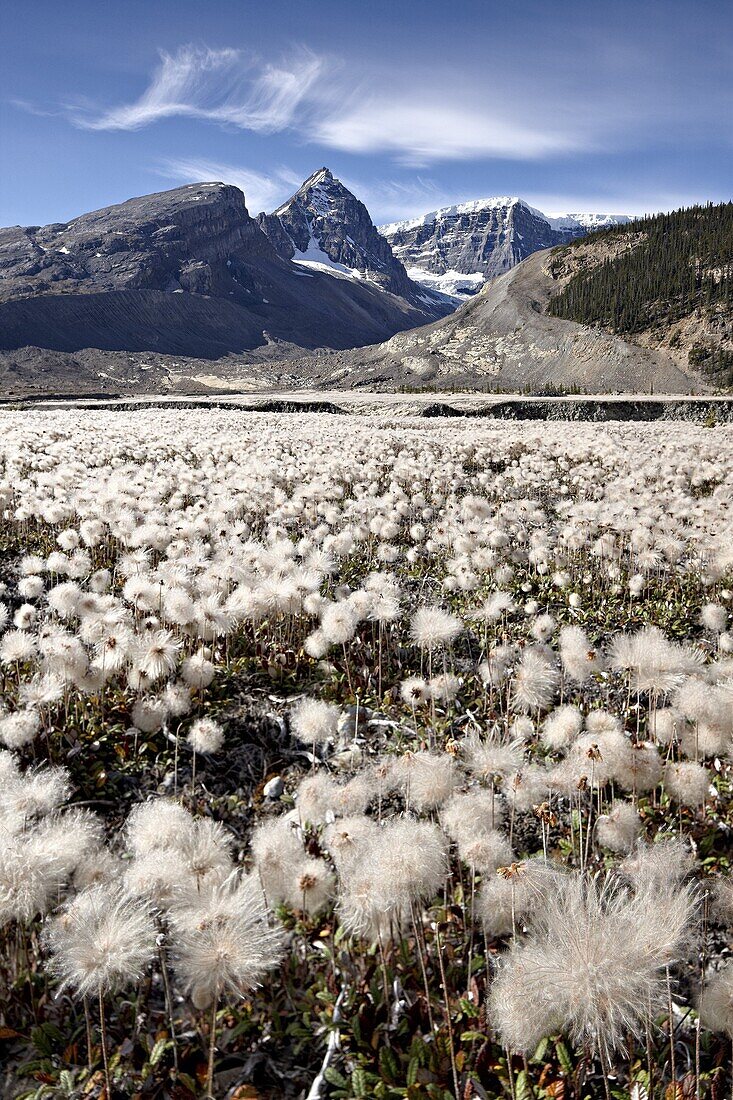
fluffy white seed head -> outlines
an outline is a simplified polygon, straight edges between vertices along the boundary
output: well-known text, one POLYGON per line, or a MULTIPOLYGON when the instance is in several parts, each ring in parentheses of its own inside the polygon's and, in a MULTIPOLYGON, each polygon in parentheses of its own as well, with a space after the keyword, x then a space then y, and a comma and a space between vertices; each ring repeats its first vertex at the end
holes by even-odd
POLYGON ((624 859, 620 865, 620 870, 632 883, 638 892, 662 892, 668 885, 680 883, 693 869, 695 861, 689 846, 686 842, 676 837, 663 836, 648 844, 640 843, 633 852, 624 859))
POLYGON ((585 1044, 607 1056, 626 1042, 629 1034, 641 1032, 650 1007, 661 1006, 666 990, 663 973, 682 953, 695 906, 693 894, 685 888, 670 889, 663 900, 629 892, 619 883, 609 880, 604 886, 577 873, 566 876, 561 889, 551 893, 533 912, 529 938, 512 945, 492 986, 490 1010, 502 1041, 512 1050, 529 1051, 544 1036, 563 1030, 578 1047, 585 1044))
POLYGON ((713 633, 720 634, 726 630, 728 618, 728 614, 726 609, 723 605, 714 603, 708 603, 702 606, 700 617, 700 621, 702 626, 713 633))
POLYGON ((704 765, 691 762, 671 762, 664 767, 663 781, 665 789, 672 799, 680 805, 693 808, 700 806, 710 797, 710 776, 704 765))
POLYGON ((304 856, 299 864, 292 868, 287 885, 288 887, 284 900, 288 906, 294 910, 303 912, 312 917, 326 906, 335 893, 335 878, 324 859, 304 856))
POLYGON ((95 885, 77 894, 48 926, 45 939, 51 955, 51 969, 60 978, 62 987, 71 987, 80 997, 103 993, 136 983, 143 975, 155 952, 156 942, 156 928, 150 911, 144 903, 106 885, 95 885))
POLYGON ((543 743, 553 750, 564 748, 572 742, 581 732, 583 725, 583 716, 577 707, 570 705, 564 705, 554 709, 546 718, 540 730, 540 737, 543 743))
POLYGON ((411 752, 397 760, 394 766, 394 776, 398 787, 402 792, 408 806, 422 812, 436 808, 451 796, 458 782, 458 775, 454 757, 448 753, 411 752))
POLYGON ((342 922, 350 932, 375 939, 379 935, 393 936, 411 917, 412 905, 433 896, 439 888, 447 871, 447 845, 442 833, 435 825, 406 818, 389 821, 380 827, 379 833, 369 845, 363 859, 358 861, 343 882, 339 905, 342 922))
POLYGON ((412 617, 410 623, 410 634, 414 645, 426 650, 433 650, 444 645, 450 645, 462 631, 463 627, 461 621, 457 616, 438 606, 425 606, 418 609, 412 617))
POLYGON ((661 708, 649 714, 648 729, 653 740, 662 745, 669 745, 675 741, 679 741, 686 727, 686 721, 683 713, 675 708, 661 708))
POLYGON ((306 698, 299 701, 292 710, 290 718, 290 725, 293 732, 298 739, 307 744, 325 744, 336 739, 338 732, 339 708, 324 701, 312 698, 306 698))
POLYGON ((706 975, 698 1003, 698 1010, 702 1026, 711 1031, 725 1033, 733 1039, 733 968, 730 964, 717 971, 709 971, 706 975))
POLYGON ((607 813, 600 816, 596 823, 596 838, 599 844, 615 853, 625 853, 631 851, 640 836, 641 830, 641 821, 637 810, 631 803, 617 800, 612 803, 607 813))
POLYGON ((591 642, 587 634, 580 626, 566 626, 560 631, 559 640, 560 656, 565 675, 571 682, 581 685, 585 683, 595 674, 602 672, 605 666, 603 656, 597 648, 591 642))
POLYGON ((554 662, 544 649, 537 646, 529 646, 524 651, 516 668, 512 684, 512 709, 520 714, 547 709, 551 704, 559 684, 559 672, 554 662))
POLYGON ((126 826, 127 845, 136 857, 141 857, 153 851, 179 847, 183 838, 192 834, 194 826, 194 820, 191 815, 181 804, 169 798, 158 798, 140 804, 133 808, 127 819, 126 826))
POLYGON ((215 665, 203 655, 199 653, 185 659, 181 665, 180 674, 183 681, 195 690, 201 690, 209 686, 215 677, 215 665))
POLYGON ((293 869, 302 861, 304 849, 295 827, 295 823, 285 817, 260 823, 253 831, 250 845, 255 867, 269 903, 275 905, 282 901, 287 894, 288 886, 293 869))
POLYGON ((19 749, 33 741, 40 728, 40 716, 35 710, 23 709, 0 718, 0 742, 9 749, 19 749))
POLYGON ((194 752, 206 754, 214 754, 220 751, 223 746, 225 738, 224 731, 221 725, 213 719, 207 718, 199 718, 192 723, 187 736, 187 740, 194 752))
POLYGON ((260 885, 255 876, 246 876, 238 880, 233 876, 195 903, 172 910, 170 918, 174 940, 174 965, 178 980, 197 1008, 205 1008, 225 993, 242 998, 260 984, 268 971, 278 965, 283 949, 283 935, 281 930, 270 925, 260 885))

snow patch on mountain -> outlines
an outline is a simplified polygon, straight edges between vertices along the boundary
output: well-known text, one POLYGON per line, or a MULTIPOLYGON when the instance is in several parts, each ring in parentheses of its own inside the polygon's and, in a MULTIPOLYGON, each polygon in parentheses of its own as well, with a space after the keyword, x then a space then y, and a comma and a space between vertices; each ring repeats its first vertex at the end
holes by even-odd
POLYGON ((314 234, 310 225, 310 236, 306 250, 301 251, 296 248, 292 261, 297 265, 318 270, 337 277, 343 277, 368 281, 379 289, 384 290, 375 280, 369 277, 369 273, 352 268, 332 259, 321 247, 314 234))
POLYGON ((458 305, 475 295, 481 288, 485 280, 482 273, 464 274, 451 269, 443 274, 436 274, 417 267, 407 268, 407 273, 410 279, 424 287, 428 290, 447 297, 458 305))
POLYGON ((564 213, 553 215, 548 215, 516 196, 495 196, 442 207, 414 218, 376 226, 379 232, 388 239, 397 234, 464 215, 472 215, 488 210, 507 210, 519 204, 530 212, 546 221, 552 228, 560 230, 581 227, 588 232, 613 225, 626 223, 632 220, 628 215, 589 213, 564 213))

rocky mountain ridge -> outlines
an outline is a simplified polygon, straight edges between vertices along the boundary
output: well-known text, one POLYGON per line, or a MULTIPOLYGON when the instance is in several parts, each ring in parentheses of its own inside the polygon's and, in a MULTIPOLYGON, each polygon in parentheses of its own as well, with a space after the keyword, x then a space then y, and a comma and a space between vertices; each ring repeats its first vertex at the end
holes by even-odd
POLYGON ((503 196, 468 202, 435 210, 416 218, 380 226, 379 231, 389 242, 395 255, 403 262, 411 279, 435 291, 446 293, 461 301, 476 293, 483 283, 505 273, 535 252, 561 244, 599 229, 629 221, 626 215, 582 214, 549 217, 517 197, 503 196))
MULTIPOLYGON (((413 287, 409 299, 373 281, 352 278, 335 270, 307 269, 281 256, 247 210, 243 193, 236 186, 203 182, 137 198, 75 218, 70 223, 0 229, 0 349, 10 350, 28 346, 67 351, 90 347, 124 351, 148 351, 214 358, 284 341, 303 348, 346 347, 369 343, 446 313, 450 307, 425 306, 413 287)), ((389 245, 378 237, 389 259, 389 245)))
POLYGON ((531 393, 694 394, 711 392, 713 388, 704 376, 664 346, 642 346, 622 336, 551 315, 547 308, 570 276, 557 273, 553 249, 534 254, 491 282, 448 317, 426 326, 398 334, 376 347, 351 350, 323 363, 322 384, 350 388, 379 389, 457 389, 531 393))

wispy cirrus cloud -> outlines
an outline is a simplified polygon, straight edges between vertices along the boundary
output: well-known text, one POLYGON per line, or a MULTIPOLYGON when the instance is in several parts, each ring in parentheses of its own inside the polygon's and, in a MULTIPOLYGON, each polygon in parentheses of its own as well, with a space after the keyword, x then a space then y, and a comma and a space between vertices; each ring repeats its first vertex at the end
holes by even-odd
MULTIPOLYGON (((353 154, 384 154, 399 164, 417 168, 442 161, 490 158, 532 160, 593 148, 595 137, 579 110, 570 119, 548 90, 542 97, 529 90, 509 87, 506 76, 467 68, 458 86, 451 70, 416 65, 398 73, 385 66, 352 64, 347 68, 338 60, 301 46, 277 62, 263 60, 236 48, 212 48, 189 45, 172 52, 159 51, 159 61, 142 93, 133 101, 106 108, 86 102, 62 107, 73 124, 82 129, 103 131, 134 131, 178 116, 265 134, 291 130, 300 142, 353 154)), ((38 110, 26 102, 16 104, 25 110, 38 110)))
POLYGON ((417 175, 405 180, 382 178, 364 180, 345 176, 341 178, 346 187, 366 205, 371 215, 380 223, 404 219, 433 208, 448 204, 449 197, 443 188, 433 180, 422 175, 417 175))
POLYGON ((462 103, 452 103, 425 90, 418 95, 402 99, 377 96, 355 103, 314 122, 310 137, 330 147, 353 153, 389 152, 402 164, 420 166, 439 160, 460 160, 482 157, 532 159, 569 151, 582 144, 569 133, 526 124, 501 109, 468 110, 462 103))
POLYGON ((271 210, 289 197, 302 181, 297 174, 285 167, 278 168, 271 173, 263 173, 244 167, 201 158, 174 158, 163 161, 155 170, 157 174, 169 180, 184 183, 208 181, 219 181, 237 186, 244 192, 246 203, 250 214, 271 210))
POLYGON ((10 98, 9 103, 17 109, 36 117, 53 117, 65 114, 64 108, 51 109, 42 107, 26 99, 18 98, 10 98))
POLYGON ((280 131, 291 123, 296 112, 323 71, 324 60, 306 48, 300 48, 290 57, 276 64, 248 57, 238 49, 213 49, 185 45, 173 55, 160 50, 160 62, 144 92, 133 102, 95 113, 86 109, 71 109, 71 119, 79 127, 92 130, 135 130, 164 119, 179 116, 193 117, 263 133, 280 131))

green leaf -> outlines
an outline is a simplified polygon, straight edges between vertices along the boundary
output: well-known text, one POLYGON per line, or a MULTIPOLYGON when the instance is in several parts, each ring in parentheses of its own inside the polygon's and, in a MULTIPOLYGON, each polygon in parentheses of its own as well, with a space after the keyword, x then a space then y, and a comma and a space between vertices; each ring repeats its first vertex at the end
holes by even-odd
POLYGON ((75 1090, 74 1076, 72 1072, 68 1070, 62 1070, 59 1075, 59 1085, 64 1091, 67 1096, 71 1096, 75 1090))
POLYGON ((379 1060, 382 1077, 389 1083, 395 1083, 399 1072, 399 1066, 396 1058, 392 1050, 387 1046, 383 1046, 380 1051, 379 1060))
POLYGON ((182 1085, 196 1096, 198 1087, 194 1079, 187 1073, 179 1071, 176 1077, 176 1082, 182 1085))
POLYGON ((159 1062, 165 1051, 170 1044, 170 1040, 163 1038, 156 1041, 150 1054, 149 1059, 150 1064, 154 1066, 159 1062))
POLYGON ((557 1040, 555 1046, 558 1059, 565 1073, 570 1075, 573 1071, 573 1064, 568 1049, 562 1040, 557 1040))
POLYGON ((369 1096, 367 1078, 364 1069, 358 1067, 353 1070, 351 1078, 351 1085, 353 1096, 363 1100, 369 1096))
POLYGON ((516 1100, 532 1100, 534 1094, 526 1071, 522 1070, 517 1077, 515 1085, 515 1094, 516 1100))
POLYGON ((57 1048, 64 1044, 64 1037, 60 1030, 52 1024, 48 1023, 44 1023, 32 1030, 31 1035, 31 1042, 38 1052, 48 1057, 52 1056, 57 1048))
POLYGON ((549 1043, 549 1039, 545 1037, 541 1040, 532 1057, 532 1061, 541 1063, 545 1061, 545 1056, 549 1043))
POLYGON ((467 1030, 460 1035, 461 1042, 469 1043, 475 1041, 483 1042, 485 1038, 484 1034, 482 1032, 473 1030, 467 1030))
POLYGON ((324 1072, 324 1077, 328 1083, 342 1089, 348 1089, 348 1083, 345 1077, 335 1069, 332 1067, 328 1067, 324 1072))
POLYGON ((334 934, 334 944, 339 945, 342 941, 348 934, 346 930, 343 926, 339 924, 334 934))

